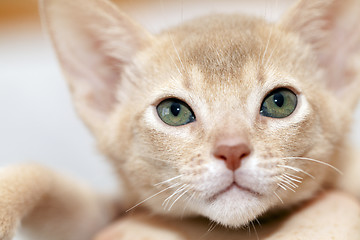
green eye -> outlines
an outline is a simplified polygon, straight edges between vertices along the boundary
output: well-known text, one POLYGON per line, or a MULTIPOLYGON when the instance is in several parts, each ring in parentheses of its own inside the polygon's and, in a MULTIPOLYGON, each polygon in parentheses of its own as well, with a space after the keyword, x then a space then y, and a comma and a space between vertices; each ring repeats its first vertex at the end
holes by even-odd
POLYGON ((295 109, 296 109, 297 103, 297 98, 296 94, 291 91, 291 90, 283 88, 281 88, 273 91, 268 95, 265 98, 261 106, 260 113, 260 115, 267 117, 276 118, 284 118, 292 114, 295 109))
POLYGON ((163 122, 171 126, 178 126, 187 124, 195 121, 195 116, 191 108, 184 102, 180 100, 176 99, 167 99, 163 101, 157 106, 157 111, 158 115, 163 122))

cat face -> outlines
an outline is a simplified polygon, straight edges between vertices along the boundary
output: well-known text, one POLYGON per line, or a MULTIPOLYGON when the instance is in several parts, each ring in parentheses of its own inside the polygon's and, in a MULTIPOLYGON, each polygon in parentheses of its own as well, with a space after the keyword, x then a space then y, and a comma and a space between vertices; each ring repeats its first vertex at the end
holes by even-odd
MULTIPOLYGON (((201 215, 227 226, 237 227, 247 223, 270 209, 287 206, 308 198, 326 183, 335 180, 337 171, 333 166, 341 167, 340 159, 345 149, 345 138, 357 92, 345 95, 341 91, 356 83, 351 61, 343 70, 330 70, 323 66, 332 66, 338 59, 331 61, 324 49, 312 46, 313 38, 302 37, 305 26, 297 27, 289 16, 279 24, 270 24, 258 19, 233 15, 229 16, 219 15, 200 18, 155 36, 147 35, 107 2, 102 7, 112 18, 103 21, 120 27, 109 32, 99 28, 100 38, 84 46, 76 45, 80 52, 75 62, 91 58, 92 68, 87 68, 96 87, 89 87, 87 77, 78 77, 84 73, 75 67, 67 72, 79 112, 98 138, 100 149, 109 157, 128 188, 129 198, 146 206, 155 212, 181 216, 201 215), (332 83, 334 75, 342 73, 347 76, 346 84, 332 83), (115 35, 119 41, 110 40, 115 35), (89 54, 85 59, 80 54, 89 54)), ((308 5, 303 6, 304 0, 290 16, 297 16, 302 11, 304 19, 308 14, 308 5)), ((65 41, 58 51, 61 58, 68 49, 65 41)), ((336 1, 320 2, 331 10, 336 1)), ((96 27, 75 30, 92 33, 96 27)), ((74 9, 52 1, 61 9, 74 9)), ((51 12, 49 16, 60 15, 60 11, 51 12)), ((97 10, 88 15, 95 16, 97 10)))
MULTIPOLYGON (((317 190, 332 169, 300 158, 310 158, 332 163, 336 152, 334 145, 343 140, 344 125, 339 125, 336 115, 341 107, 323 88, 314 60, 306 53, 307 47, 274 27, 258 21, 234 16, 219 16, 200 19, 171 32, 163 33, 155 46, 145 51, 145 57, 139 56, 139 76, 133 82, 145 81, 145 88, 134 86, 123 99, 127 99, 114 115, 115 119, 108 132, 120 133, 109 143, 115 146, 124 141, 122 129, 126 129, 131 139, 115 156, 122 156, 125 151, 122 167, 131 183, 131 189, 136 189, 140 201, 167 188, 169 189, 143 203, 158 212, 166 212, 170 209, 172 214, 201 214, 226 225, 240 226, 272 207, 282 205, 282 201, 293 203, 308 197, 317 190), (273 91, 284 98, 289 94, 294 94, 296 101, 285 99, 282 108, 287 104, 295 109, 288 116, 279 118, 262 115, 261 109, 267 96, 270 105, 274 103, 273 91), (173 126, 161 111, 167 111, 171 118, 176 118, 171 109, 177 106, 183 112, 185 120, 192 116, 194 121, 182 121, 184 125, 173 126), (129 105, 133 116, 128 119, 115 120, 129 110, 129 105), (333 124, 326 132, 323 125, 332 124, 327 121, 330 114, 335 116, 333 124), (230 20, 234 22, 232 27, 222 27, 230 20), (199 39, 194 32, 204 29, 199 39), (319 99, 327 99, 326 103, 319 104, 319 99), (271 31, 276 37, 269 40, 271 31)), ((341 117, 348 116, 343 111, 341 117)))

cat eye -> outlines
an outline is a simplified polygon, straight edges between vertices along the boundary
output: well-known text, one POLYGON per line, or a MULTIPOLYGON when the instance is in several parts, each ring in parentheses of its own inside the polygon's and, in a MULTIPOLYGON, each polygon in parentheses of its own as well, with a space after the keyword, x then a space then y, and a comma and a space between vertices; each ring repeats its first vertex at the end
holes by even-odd
POLYGON ((262 103, 260 111, 260 115, 267 117, 276 118, 284 118, 292 114, 296 108, 297 104, 297 97, 295 93, 288 89, 282 88, 273 91, 265 97, 265 98, 262 103))
POLYGON ((172 98, 171 99, 167 99, 163 101, 156 107, 158 115, 163 122, 171 126, 178 126, 185 125, 189 123, 194 122, 196 118, 191 108, 184 102, 178 99, 172 98))

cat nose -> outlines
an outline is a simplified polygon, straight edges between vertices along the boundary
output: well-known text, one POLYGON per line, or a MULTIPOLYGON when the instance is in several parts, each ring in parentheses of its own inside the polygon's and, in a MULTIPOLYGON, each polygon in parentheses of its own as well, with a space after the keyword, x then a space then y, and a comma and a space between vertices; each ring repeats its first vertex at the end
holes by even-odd
POLYGON ((247 142, 241 139, 227 139, 227 140, 219 142, 216 146, 213 154, 215 158, 225 161, 227 168, 234 171, 240 167, 243 159, 250 155, 251 151, 247 142))

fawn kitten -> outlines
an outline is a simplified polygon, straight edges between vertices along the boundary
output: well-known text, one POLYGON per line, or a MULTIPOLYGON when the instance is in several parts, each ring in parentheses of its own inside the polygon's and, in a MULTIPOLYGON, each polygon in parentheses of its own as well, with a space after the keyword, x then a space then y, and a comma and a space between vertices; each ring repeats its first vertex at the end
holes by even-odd
POLYGON ((199 18, 154 36, 133 22, 108 1, 63 1, 47 0, 44 4, 47 23, 65 74, 70 85, 77 110, 98 139, 99 147, 109 158, 127 186, 127 197, 134 204, 155 195, 141 204, 155 212, 181 216, 203 215, 226 226, 238 227, 252 220, 270 209, 288 206, 310 197, 325 184, 332 184, 339 174, 325 163, 340 167, 346 162, 348 150, 346 139, 352 113, 359 95, 359 59, 360 31, 357 25, 360 14, 358 1, 315 0, 299 2, 280 22, 272 24, 256 18, 233 15, 218 15, 199 18))
POLYGON ((204 216, 225 226, 239 227, 269 211, 290 206, 309 198, 325 186, 334 186, 338 181, 339 173, 350 162, 352 155, 347 139, 352 114, 360 94, 360 2, 356 0, 301 0, 278 23, 269 23, 259 18, 236 15, 213 15, 196 19, 156 35, 151 34, 132 21, 107 0, 42 0, 42 8, 45 21, 71 91, 77 111, 96 137, 100 149, 109 159, 126 187, 125 206, 144 206, 153 212, 175 216, 204 216))

